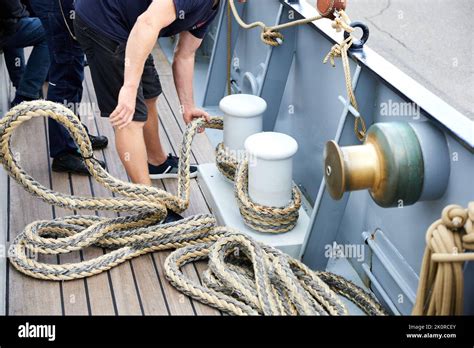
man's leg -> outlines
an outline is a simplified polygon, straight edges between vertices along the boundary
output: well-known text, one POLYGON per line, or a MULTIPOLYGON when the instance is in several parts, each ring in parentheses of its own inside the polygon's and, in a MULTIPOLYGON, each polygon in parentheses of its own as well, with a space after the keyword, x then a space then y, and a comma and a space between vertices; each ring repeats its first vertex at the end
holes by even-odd
POLYGON ((45 31, 38 18, 23 18, 19 20, 17 32, 8 39, 4 44, 5 47, 12 48, 21 48, 29 46, 34 46, 27 63, 25 71, 20 81, 16 93, 18 97, 22 97, 22 100, 30 100, 39 98, 39 93, 46 78, 49 70, 50 62, 48 48, 45 31))
MULTIPOLYGON (((49 75, 48 100, 66 105, 74 111, 76 105, 81 101, 82 93, 83 67, 83 53, 79 46, 71 37, 65 26, 63 18, 57 1, 43 0, 37 0, 31 3, 35 12, 41 20, 47 35, 51 65, 49 75)), ((48 124, 50 157, 57 158, 72 153, 77 153, 77 148, 72 138, 64 127, 54 120, 49 119, 48 124)), ((68 1, 65 1, 64 6, 68 5, 68 1)))
POLYGON ((145 125, 143 130, 144 138, 146 146, 146 150, 148 157, 148 163, 149 163, 155 166, 158 166, 162 164, 167 160, 167 156, 163 148, 160 140, 159 131, 159 117, 157 109, 157 98, 153 98, 151 99, 146 99, 145 102, 147 107, 148 113, 148 119, 145 125))
POLYGON ((23 48, 4 48, 4 55, 5 61, 10 78, 13 85, 18 90, 20 83, 21 79, 26 69, 24 50, 23 48))
POLYGON ((132 182, 138 184, 151 185, 151 182, 148 170, 148 166, 147 149, 144 138, 144 130, 145 122, 132 121, 127 127, 120 129, 115 129, 116 148, 120 158, 132 182))

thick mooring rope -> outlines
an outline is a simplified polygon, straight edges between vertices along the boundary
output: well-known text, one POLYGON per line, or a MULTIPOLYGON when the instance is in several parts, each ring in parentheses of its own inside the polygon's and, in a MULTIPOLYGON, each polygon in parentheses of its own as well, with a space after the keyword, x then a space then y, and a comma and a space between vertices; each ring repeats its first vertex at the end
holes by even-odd
POLYGON ((293 188, 292 199, 286 207, 274 207, 264 206, 256 203, 251 200, 248 193, 248 159, 243 159, 239 162, 225 147, 221 142, 216 149, 216 165, 221 174, 229 180, 234 182, 235 194, 239 207, 240 212, 245 224, 255 230, 264 233, 283 233, 291 231, 297 224, 299 216, 299 210, 301 207, 301 196, 299 190, 295 187, 293 188))
POLYGON ((417 300, 412 313, 416 315, 463 315, 464 284, 463 271, 464 261, 474 261, 474 253, 468 251, 474 251, 474 202, 470 202, 467 209, 456 205, 447 206, 443 211, 440 219, 435 222, 428 228, 426 236, 426 247, 421 269, 417 300))
POLYGON ((271 247, 260 244, 241 234, 218 228, 224 235, 214 242, 185 247, 175 251, 165 260, 165 270, 167 278, 178 290, 199 301, 231 314, 240 315, 348 315, 347 309, 337 296, 339 294, 354 302, 362 311, 369 315, 385 315, 386 313, 373 297, 352 283, 337 275, 327 272, 314 272, 298 261, 271 247), (205 271, 202 285, 185 276, 181 268, 191 262, 208 259, 209 269, 205 271))
POLYGON ((220 128, 223 121, 218 119, 207 123, 202 120, 194 121, 187 129, 180 152, 178 197, 157 188, 123 182, 109 175, 94 158, 92 148, 86 132, 79 120, 70 110, 61 105, 44 101, 22 103, 11 110, 0 122, 0 161, 10 176, 30 193, 50 204, 73 210, 105 210, 136 213, 125 217, 111 218, 80 215, 30 223, 13 241, 9 250, 9 260, 17 270, 31 277, 45 280, 64 281, 88 277, 101 273, 130 259, 153 251, 178 249, 166 259, 165 269, 167 277, 178 289, 202 302, 233 314, 323 314, 338 315, 347 314, 347 310, 335 293, 344 296, 353 301, 368 315, 383 315, 384 311, 374 298, 359 287, 336 275, 324 272, 313 272, 301 263, 270 247, 262 245, 241 234, 224 227, 217 227, 215 219, 209 215, 198 215, 177 222, 162 224, 167 208, 179 212, 187 208, 189 201, 189 179, 190 146, 194 135, 199 127, 220 128), (103 198, 71 196, 52 191, 37 182, 20 167, 12 153, 11 138, 14 131, 23 123, 35 117, 51 117, 66 127, 77 144, 93 177, 106 188, 126 198, 103 198), (57 255, 81 250, 90 246, 104 247, 113 251, 99 257, 81 262, 64 264, 50 264, 41 262, 36 259, 37 254, 57 255), (209 269, 205 274, 205 286, 194 283, 179 270, 184 264, 209 257, 209 269))

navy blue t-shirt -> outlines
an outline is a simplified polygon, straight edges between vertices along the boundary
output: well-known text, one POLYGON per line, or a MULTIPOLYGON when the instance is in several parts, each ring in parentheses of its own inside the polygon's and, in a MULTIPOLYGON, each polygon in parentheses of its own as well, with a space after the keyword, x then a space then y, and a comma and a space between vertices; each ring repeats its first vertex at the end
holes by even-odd
MULTIPOLYGON (((152 0, 75 0, 76 14, 93 29, 97 30, 112 39, 118 42, 122 42, 127 41, 130 33, 139 16, 146 11, 152 2, 152 0)), ((174 35, 184 31, 188 31, 198 38, 203 38, 207 32, 212 21, 217 14, 217 7, 213 8, 214 0, 173 0, 175 5, 177 19, 168 26, 162 29, 160 33, 160 37, 166 37, 174 35)))

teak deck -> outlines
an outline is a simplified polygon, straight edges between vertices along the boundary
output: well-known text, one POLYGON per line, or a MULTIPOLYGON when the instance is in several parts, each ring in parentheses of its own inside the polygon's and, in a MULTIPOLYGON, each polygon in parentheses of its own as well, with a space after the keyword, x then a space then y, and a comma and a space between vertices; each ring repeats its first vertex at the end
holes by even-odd
MULTIPOLYGON (((5 311, 6 315, 220 315, 220 312, 186 297, 174 289, 165 278, 162 265, 169 252, 156 252, 127 262, 109 271, 88 279, 66 282, 52 282, 35 280, 20 274, 7 261, 5 311)), ((87 177, 55 173, 50 170, 50 160, 47 150, 47 131, 46 120, 36 119, 21 127, 14 137, 13 144, 20 157, 21 165, 36 179, 55 190, 76 195, 97 196, 110 196, 111 194, 93 180, 87 177)), ((33 197, 10 179, 7 192, 8 197, 7 240, 11 241, 28 223, 40 219, 51 219, 56 217, 78 213, 85 214, 100 214, 115 216, 113 212, 76 212, 52 207, 33 197)), ((170 66, 159 47, 154 50, 155 62, 161 78, 164 94, 159 98, 160 130, 163 144, 170 153, 177 153, 185 125, 179 112, 179 102, 175 90, 170 66)), ((105 151, 96 151, 96 157, 106 161, 108 171, 116 177, 127 180, 127 176, 116 153, 112 128, 107 120, 99 116, 96 98, 88 69, 86 68, 83 103, 89 103, 95 107, 93 115, 82 115, 82 120, 93 134, 101 134, 109 137, 110 145, 105 151)), ((198 135, 194 141, 192 162, 197 163, 208 163, 213 161, 214 150, 205 135, 198 135)), ((186 216, 209 212, 209 208, 197 181, 192 183, 190 208, 182 215, 186 216)), ((90 248, 85 251, 47 258, 47 262, 77 262, 95 257, 107 251, 97 248, 90 248)), ((198 264, 185 267, 187 275, 199 281, 204 264, 198 264)), ((175 180, 154 181, 154 185, 175 193, 178 185, 175 180)))

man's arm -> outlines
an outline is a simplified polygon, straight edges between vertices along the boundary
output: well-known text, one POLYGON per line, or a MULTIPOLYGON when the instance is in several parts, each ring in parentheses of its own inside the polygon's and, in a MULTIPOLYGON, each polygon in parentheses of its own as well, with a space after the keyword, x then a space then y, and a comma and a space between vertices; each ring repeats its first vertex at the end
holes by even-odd
POLYGON ((204 111, 195 107, 193 92, 193 80, 195 60, 195 53, 202 43, 202 39, 197 38, 189 32, 182 32, 180 34, 178 43, 175 50, 172 68, 173 68, 173 75, 178 94, 183 110, 183 117, 186 123, 190 123, 193 119, 203 117, 209 120, 209 115, 204 111))
POLYGON ((124 84, 120 92, 117 107, 111 115, 110 120, 113 126, 120 129, 126 126, 132 121, 135 110, 137 93, 146 60, 157 41, 161 29, 172 23, 176 18, 176 11, 173 0, 154 0, 149 7, 138 19, 131 32, 127 43, 125 59, 125 69, 124 84))

